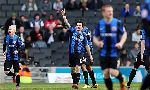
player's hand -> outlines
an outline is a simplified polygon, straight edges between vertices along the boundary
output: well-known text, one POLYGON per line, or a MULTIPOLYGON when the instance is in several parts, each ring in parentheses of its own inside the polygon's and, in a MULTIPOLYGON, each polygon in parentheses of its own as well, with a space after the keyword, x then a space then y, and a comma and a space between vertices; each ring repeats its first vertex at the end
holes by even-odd
POLYGON ((93 65, 94 59, 93 61, 93 56, 91 54, 90 59, 90 65, 93 65))
POLYGON ((61 11, 61 15, 64 16, 66 12, 65 13, 65 9, 64 9, 62 10, 61 11))
POLYGON ((122 43, 118 43, 114 46, 117 47, 118 49, 122 49, 123 45, 122 43))

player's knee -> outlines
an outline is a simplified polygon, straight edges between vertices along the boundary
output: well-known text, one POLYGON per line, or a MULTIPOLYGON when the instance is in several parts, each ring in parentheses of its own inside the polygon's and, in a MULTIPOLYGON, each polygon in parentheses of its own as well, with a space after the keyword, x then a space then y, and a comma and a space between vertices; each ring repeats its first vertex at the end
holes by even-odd
POLYGON ((88 70, 86 69, 86 65, 84 64, 82 64, 81 67, 83 71, 84 71, 88 70))
POLYGON ((119 73, 119 71, 115 69, 110 69, 110 74, 113 76, 117 77, 119 73))
POLYGON ((92 71, 92 70, 91 66, 87 66, 86 68, 88 71, 92 71))
POLYGON ((104 73, 104 77, 105 79, 110 78, 110 74, 109 70, 104 70, 103 73, 104 73))
POLYGON ((78 74, 80 71, 80 67, 78 66, 76 66, 75 69, 78 74))

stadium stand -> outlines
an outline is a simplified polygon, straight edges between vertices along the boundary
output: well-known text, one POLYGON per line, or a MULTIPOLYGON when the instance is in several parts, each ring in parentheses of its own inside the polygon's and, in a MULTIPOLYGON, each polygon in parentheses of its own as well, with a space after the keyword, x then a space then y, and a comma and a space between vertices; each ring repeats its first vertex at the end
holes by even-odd
MULTIPOLYGON (((43 66, 48 66, 47 62, 49 65, 59 66, 66 66, 68 62, 67 61, 66 59, 68 59, 67 54, 68 54, 67 49, 68 46, 67 43, 63 44, 60 42, 56 40, 55 42, 50 45, 50 47, 46 48, 30 48, 29 51, 29 57, 31 57, 33 62, 36 61, 37 61, 43 66), (64 61, 63 63, 60 63, 59 62, 64 61)), ((26 2, 26 0, 0 0, 0 26, 3 26, 8 18, 11 17, 12 13, 15 12, 17 17, 24 15, 29 16, 29 21, 36 13, 40 13, 40 11, 29 12, 23 11, 20 10, 22 4, 26 2)), ((89 10, 84 12, 84 17, 82 17, 82 14, 80 10, 76 10, 74 11, 67 11, 67 15, 69 20, 72 25, 75 20, 75 18, 83 18, 86 22, 88 28, 89 26, 90 30, 93 30, 95 26, 95 25, 100 18, 102 18, 102 16, 99 12, 96 16, 93 15, 94 11, 89 10)), ((124 18, 122 17, 120 17, 120 7, 123 7, 125 1, 131 4, 131 7, 135 8, 136 4, 137 4, 138 0, 103 0, 104 3, 110 3, 115 8, 114 11, 114 16, 124 20, 124 18)), ((129 32, 128 37, 129 35, 127 42, 125 46, 126 47, 131 49, 133 47, 132 45, 128 46, 128 43, 132 43, 131 40, 131 33, 135 31, 134 30, 139 22, 140 22, 140 18, 138 18, 133 16, 125 19, 125 21, 128 34, 129 32)), ((95 57, 95 61, 94 65, 99 65, 97 64, 98 60, 98 54, 99 53, 95 52, 94 57, 95 57)), ((56 12, 55 11, 51 11, 48 13, 52 13, 56 16, 56 12)), ((40 0, 36 0, 36 1, 38 5, 40 4, 40 0)), ((29 34, 31 30, 26 30, 27 34, 29 34)), ((56 34, 57 34, 61 31, 57 30, 56 29, 56 34)), ((67 1, 68 0, 64 0, 64 5, 67 1)), ((145 0, 140 0, 140 4, 141 3, 145 0)), ((52 4, 55 0, 51 0, 52 4)), ((79 3, 80 0, 75 0, 79 3)), ((42 19, 45 20, 43 19, 48 18, 46 17, 42 19)), ((56 17, 59 18, 59 17, 60 16, 56 17)), ((96 52, 96 49, 95 50, 96 52)))

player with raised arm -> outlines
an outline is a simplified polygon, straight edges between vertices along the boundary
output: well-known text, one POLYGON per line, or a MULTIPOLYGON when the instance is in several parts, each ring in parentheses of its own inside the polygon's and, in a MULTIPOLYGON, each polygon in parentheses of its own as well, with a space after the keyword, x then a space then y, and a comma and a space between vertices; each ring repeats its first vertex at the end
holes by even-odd
POLYGON ((85 35, 82 31, 84 27, 84 25, 82 21, 78 21, 77 20, 76 25, 75 27, 71 27, 71 25, 69 24, 67 19, 65 15, 65 10, 62 10, 61 13, 63 17, 64 21, 67 25, 69 28, 70 37, 69 38, 69 65, 71 68, 71 73, 73 81, 73 83, 72 88, 77 89, 79 88, 78 84, 80 79, 80 66, 84 59, 85 47, 86 49, 86 50, 91 60, 93 60, 93 58, 90 51, 90 47, 89 47, 87 39, 85 35))
POLYGON ((98 23, 96 27, 95 27, 93 39, 93 43, 98 47, 101 49, 100 52, 100 64, 103 71, 104 77, 104 81, 106 86, 108 90, 113 90, 113 84, 111 79, 110 76, 111 75, 115 77, 119 80, 120 84, 120 90, 125 90, 125 83, 123 77, 123 76, 119 70, 117 70, 117 63, 119 55, 119 50, 122 49, 123 46, 125 42, 127 37, 127 33, 124 27, 123 28, 123 23, 119 20, 115 18, 113 18, 113 7, 110 5, 104 5, 102 8, 102 14, 104 18, 98 21, 98 23))
POLYGON ((5 62, 4 63, 4 71, 7 76, 13 76, 13 79, 16 83, 16 90, 20 90, 20 82, 19 67, 19 50, 24 50, 25 47, 24 44, 19 37, 15 34, 16 30, 16 25, 11 25, 10 27, 9 25, 8 34, 4 39, 3 50, 4 55, 6 58, 5 62), (10 70, 12 67, 13 65, 14 72, 10 71, 10 70))

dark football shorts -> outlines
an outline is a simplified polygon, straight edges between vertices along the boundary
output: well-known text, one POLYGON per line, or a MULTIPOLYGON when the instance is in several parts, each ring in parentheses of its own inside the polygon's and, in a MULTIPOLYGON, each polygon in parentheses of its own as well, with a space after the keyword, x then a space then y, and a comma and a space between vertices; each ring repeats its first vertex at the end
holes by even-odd
POLYGON ((82 61, 82 64, 91 65, 92 65, 91 62, 90 58, 87 52, 84 56, 85 59, 83 63, 82 61))
POLYGON ((80 66, 84 61, 85 63, 85 60, 84 55, 80 54, 70 54, 69 57, 69 67, 76 67, 74 66, 78 65, 80 66))
POLYGON ((100 60, 100 65, 102 69, 102 70, 110 68, 115 69, 117 69, 118 59, 118 57, 102 57, 101 55, 100 60))
POLYGON ((10 70, 12 67, 13 65, 14 73, 18 73, 20 68, 19 65, 19 61, 15 60, 5 60, 4 65, 4 71, 10 71, 10 70))

